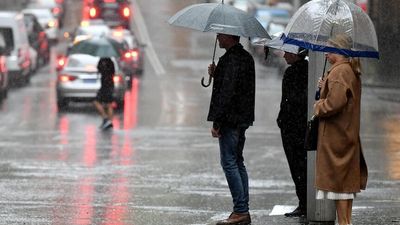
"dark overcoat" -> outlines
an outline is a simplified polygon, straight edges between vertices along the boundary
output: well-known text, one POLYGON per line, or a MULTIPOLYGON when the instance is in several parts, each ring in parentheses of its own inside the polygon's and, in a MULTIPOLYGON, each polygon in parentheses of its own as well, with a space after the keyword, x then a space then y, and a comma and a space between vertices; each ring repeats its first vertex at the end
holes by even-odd
POLYGON ((227 51, 219 60, 214 73, 214 80, 209 112, 207 119, 209 121, 213 121, 215 126, 216 124, 234 127, 242 125, 248 126, 253 124, 254 119, 255 99, 255 67, 253 58, 243 47, 240 42, 229 49, 227 51))

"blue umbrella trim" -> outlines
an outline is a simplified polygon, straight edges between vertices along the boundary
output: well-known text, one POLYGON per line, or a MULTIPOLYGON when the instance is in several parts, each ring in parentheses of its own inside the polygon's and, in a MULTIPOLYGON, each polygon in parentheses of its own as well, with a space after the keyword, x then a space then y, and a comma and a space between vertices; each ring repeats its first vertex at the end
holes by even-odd
POLYGON ((326 52, 334 53, 344 55, 350 57, 359 57, 374 58, 379 59, 379 52, 375 51, 352 51, 354 50, 336 48, 327 46, 314 44, 307 42, 287 37, 282 37, 284 43, 295 45, 307 49, 315 51, 326 52))

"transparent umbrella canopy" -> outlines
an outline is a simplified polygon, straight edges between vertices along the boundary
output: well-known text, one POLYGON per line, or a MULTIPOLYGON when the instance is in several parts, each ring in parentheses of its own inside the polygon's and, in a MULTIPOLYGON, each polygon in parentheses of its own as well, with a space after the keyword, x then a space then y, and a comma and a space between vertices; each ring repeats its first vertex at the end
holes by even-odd
POLYGON ((337 53, 351 57, 358 57, 379 58, 378 42, 374 26, 368 15, 358 6, 346 0, 312 0, 304 5, 294 14, 284 32, 287 36, 283 38, 285 43, 293 44, 310 50, 317 51, 337 53), (343 35, 351 38, 352 42, 350 48, 346 49, 342 49, 334 48, 328 45, 328 39, 333 38, 339 35, 343 35))
MULTIPOLYGON (((179 11, 168 20, 169 24, 176 26, 188 28, 204 32, 211 32, 246 37, 259 37, 269 39, 271 39, 267 32, 255 17, 249 14, 244 11, 227 4, 222 0, 222 3, 204 3, 191 5, 179 11)), ((211 84, 212 77, 209 76, 208 84, 204 84, 204 77, 201 82, 202 86, 207 87, 211 84)), ((214 63, 217 40, 216 38, 214 45, 214 51, 212 61, 214 63)))

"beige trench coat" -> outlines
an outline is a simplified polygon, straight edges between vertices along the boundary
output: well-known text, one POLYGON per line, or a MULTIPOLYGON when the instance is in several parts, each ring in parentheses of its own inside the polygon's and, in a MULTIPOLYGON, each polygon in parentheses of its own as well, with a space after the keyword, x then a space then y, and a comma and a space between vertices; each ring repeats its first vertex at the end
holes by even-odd
POLYGON ((316 174, 315 185, 317 189, 322 190, 340 193, 355 193, 366 187, 368 173, 367 168, 362 151, 360 139, 359 135, 360 131, 360 111, 361 89, 361 77, 355 75, 349 62, 341 62, 333 65, 324 79, 321 91, 321 98, 315 103, 314 110, 314 114, 320 118, 318 140, 316 166, 316 174))

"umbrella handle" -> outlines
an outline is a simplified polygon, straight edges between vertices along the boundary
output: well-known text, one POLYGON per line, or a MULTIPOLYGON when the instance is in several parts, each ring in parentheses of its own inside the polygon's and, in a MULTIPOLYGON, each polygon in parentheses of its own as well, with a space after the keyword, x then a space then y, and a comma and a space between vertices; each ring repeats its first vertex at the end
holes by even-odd
MULTIPOLYGON (((201 85, 204 87, 209 87, 211 83, 212 79, 212 76, 210 75, 208 80, 208 84, 205 84, 204 82, 205 78, 203 77, 201 80, 201 85)), ((214 59, 215 61, 215 56, 217 41, 217 36, 215 40, 213 54, 212 63, 215 64, 214 59)))
POLYGON ((205 78, 203 77, 201 80, 201 84, 203 87, 207 87, 210 86, 212 78, 213 77, 209 76, 208 83, 209 84, 205 84, 204 82, 205 78))

